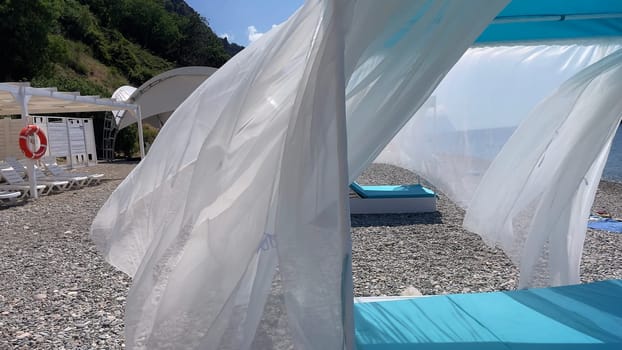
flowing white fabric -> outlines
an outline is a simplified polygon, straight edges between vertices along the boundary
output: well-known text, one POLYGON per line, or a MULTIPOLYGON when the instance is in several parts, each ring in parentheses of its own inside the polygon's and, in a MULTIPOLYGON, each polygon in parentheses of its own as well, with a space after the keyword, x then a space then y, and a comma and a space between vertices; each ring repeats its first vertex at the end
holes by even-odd
POLYGON ((479 233, 488 240, 501 246, 513 257, 520 257, 521 287, 579 283, 579 268, 588 217, 612 141, 622 116, 622 51, 619 51, 584 70, 566 82, 552 95, 535 108, 514 133, 486 172, 471 201, 464 223, 466 228, 479 233))
POLYGON ((502 47, 481 47, 468 50, 424 105, 386 148, 376 161, 395 164, 418 172, 467 210, 464 224, 466 228, 481 235, 489 244, 501 246, 520 268, 520 287, 529 287, 578 283, 580 258, 589 212, 608 150, 609 136, 615 133, 617 109, 615 80, 607 79, 601 84, 611 84, 605 97, 584 76, 589 72, 595 77, 603 72, 593 67, 602 67, 600 60, 622 48, 620 40, 574 44, 534 45, 502 47), (546 102, 530 113, 538 103, 554 93, 546 102), (546 154, 546 162, 541 164, 534 162, 546 154), (609 111, 609 119, 602 117, 603 108, 609 111), (570 78, 565 88, 558 87, 570 78), (561 181, 572 174, 573 178, 561 181), (562 198, 561 193, 571 196, 562 198))
POLYGON ((556 44, 490 47, 478 47, 469 49, 452 69, 427 101, 389 144, 376 161, 393 164, 415 171, 425 177, 462 207, 466 209, 483 175, 492 161, 515 130, 539 102, 551 94, 565 81, 585 68, 621 48, 622 40, 615 41, 587 42, 576 44, 560 43, 556 44))
POLYGON ((92 225, 92 237, 110 262, 135 278, 126 306, 126 346, 131 349, 265 349, 291 345, 299 349, 353 349, 352 294, 347 181, 368 164, 391 138, 507 1, 482 0, 467 2, 419 0, 364 1, 310 0, 285 22, 243 50, 204 83, 173 113, 146 157, 108 199, 92 225), (282 285, 271 288, 277 266, 282 285))
POLYGON ((347 108, 348 153, 350 181, 354 181, 378 155, 402 127, 406 124, 468 47, 482 31, 486 21, 494 18, 496 10, 503 8, 507 1, 477 1, 467 2, 445 1, 384 2, 380 5, 362 1, 357 3, 353 26, 346 38, 346 76, 349 77, 346 90, 347 108), (368 44, 360 42, 374 37, 368 44))
MULTIPOLYGON (((351 313, 342 315, 347 296, 342 296, 341 284, 349 281, 348 265, 343 263, 350 253, 345 201, 346 194, 345 149, 345 121, 343 73, 342 14, 334 9, 343 3, 311 1, 278 30, 265 35, 254 46, 242 52, 215 74, 179 107, 163 129, 147 157, 113 194, 93 224, 93 237, 104 249, 111 263, 134 276, 126 312, 126 339, 128 348, 147 349, 250 349, 278 258, 281 262, 288 314, 293 341, 302 348, 308 348, 310 333, 307 318, 317 322, 311 330, 323 336, 314 340, 327 348, 339 349, 352 338, 351 313), (303 261, 305 256, 315 254, 316 260, 294 275, 286 268, 296 263, 291 254, 303 261), (303 238, 309 246, 299 246, 294 243, 303 238), (299 199, 313 205, 302 209, 299 199), (315 176, 314 181, 303 182, 309 176, 315 176)), ((266 343, 256 347, 272 347, 266 343)))

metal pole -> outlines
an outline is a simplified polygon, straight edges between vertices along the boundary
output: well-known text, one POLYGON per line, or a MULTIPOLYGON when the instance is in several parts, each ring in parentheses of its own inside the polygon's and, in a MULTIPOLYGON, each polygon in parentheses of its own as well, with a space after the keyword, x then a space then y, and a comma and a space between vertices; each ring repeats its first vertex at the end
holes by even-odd
MULTIPOLYGON (((17 92, 17 94, 13 94, 13 96, 20 105, 21 114, 21 118, 25 127, 29 124, 28 109, 28 103, 30 99, 30 95, 26 95, 26 87, 20 86, 17 92)), ((34 175, 34 171, 35 161, 32 159, 28 159, 27 164, 27 173, 29 181, 31 197, 38 198, 38 194, 37 187, 36 178, 34 175)))
POLYGON ((141 111, 140 105, 137 105, 135 113, 135 116, 137 120, 138 131, 141 160, 145 157, 144 141, 142 124, 141 111))
POLYGON ((69 120, 70 119, 65 117, 63 119, 65 126, 65 130, 67 138, 67 149, 68 161, 71 169, 75 168, 74 167, 73 154, 72 150, 71 137, 69 120))

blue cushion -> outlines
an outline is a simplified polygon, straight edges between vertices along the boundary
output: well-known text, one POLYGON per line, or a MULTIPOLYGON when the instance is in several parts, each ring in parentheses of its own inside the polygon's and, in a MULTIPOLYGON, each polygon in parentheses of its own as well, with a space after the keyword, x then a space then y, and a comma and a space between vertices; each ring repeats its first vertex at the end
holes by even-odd
POLYGON ((604 218, 599 220, 590 220, 588 223, 588 227, 592 229, 600 230, 618 233, 622 233, 622 222, 614 219, 604 218))
POLYGON ((357 350, 440 349, 448 350, 479 349, 531 350, 544 349, 622 349, 622 304, 619 299, 622 294, 622 280, 610 280, 581 285, 503 292, 464 294, 427 297, 404 300, 363 303, 355 304, 355 330, 357 350))
POLYGON ((405 185, 361 185, 354 181, 349 187, 362 198, 417 198, 434 197, 435 193, 419 184, 405 185))

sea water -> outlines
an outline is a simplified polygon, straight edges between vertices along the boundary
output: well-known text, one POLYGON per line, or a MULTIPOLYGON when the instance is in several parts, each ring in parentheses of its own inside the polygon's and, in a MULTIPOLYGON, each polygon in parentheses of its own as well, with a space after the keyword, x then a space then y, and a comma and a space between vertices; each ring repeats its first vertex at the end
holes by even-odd
MULTIPOLYGON (((491 160, 497 155, 507 141, 511 136, 516 128, 510 128, 482 129, 470 130, 467 132, 451 132, 440 135, 450 142, 443 143, 443 152, 451 154, 462 154, 466 148, 469 156, 491 160)), ((622 182, 622 127, 620 127, 617 132, 614 138, 608 159, 602 174, 602 179, 608 181, 622 182)))
POLYGON ((622 182, 622 128, 618 128, 617 133, 613 141, 609 156, 603 172, 602 179, 610 181, 622 182))

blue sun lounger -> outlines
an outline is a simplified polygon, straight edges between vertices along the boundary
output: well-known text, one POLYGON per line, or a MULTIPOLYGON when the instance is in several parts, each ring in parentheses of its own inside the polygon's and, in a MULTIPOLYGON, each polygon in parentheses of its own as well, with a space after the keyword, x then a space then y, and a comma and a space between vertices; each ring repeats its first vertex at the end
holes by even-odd
POLYGON ((432 191, 419 184, 405 185, 361 185, 354 181, 349 187, 357 196, 350 198, 350 208, 352 214, 375 214, 398 213, 411 213, 432 212, 436 211, 436 194, 432 191))
POLYGON ((358 350, 398 350, 411 349, 434 350, 514 350, 561 349, 579 350, 622 349, 622 280, 611 280, 579 285, 503 292, 445 295, 387 301, 355 303, 355 336, 358 350))

